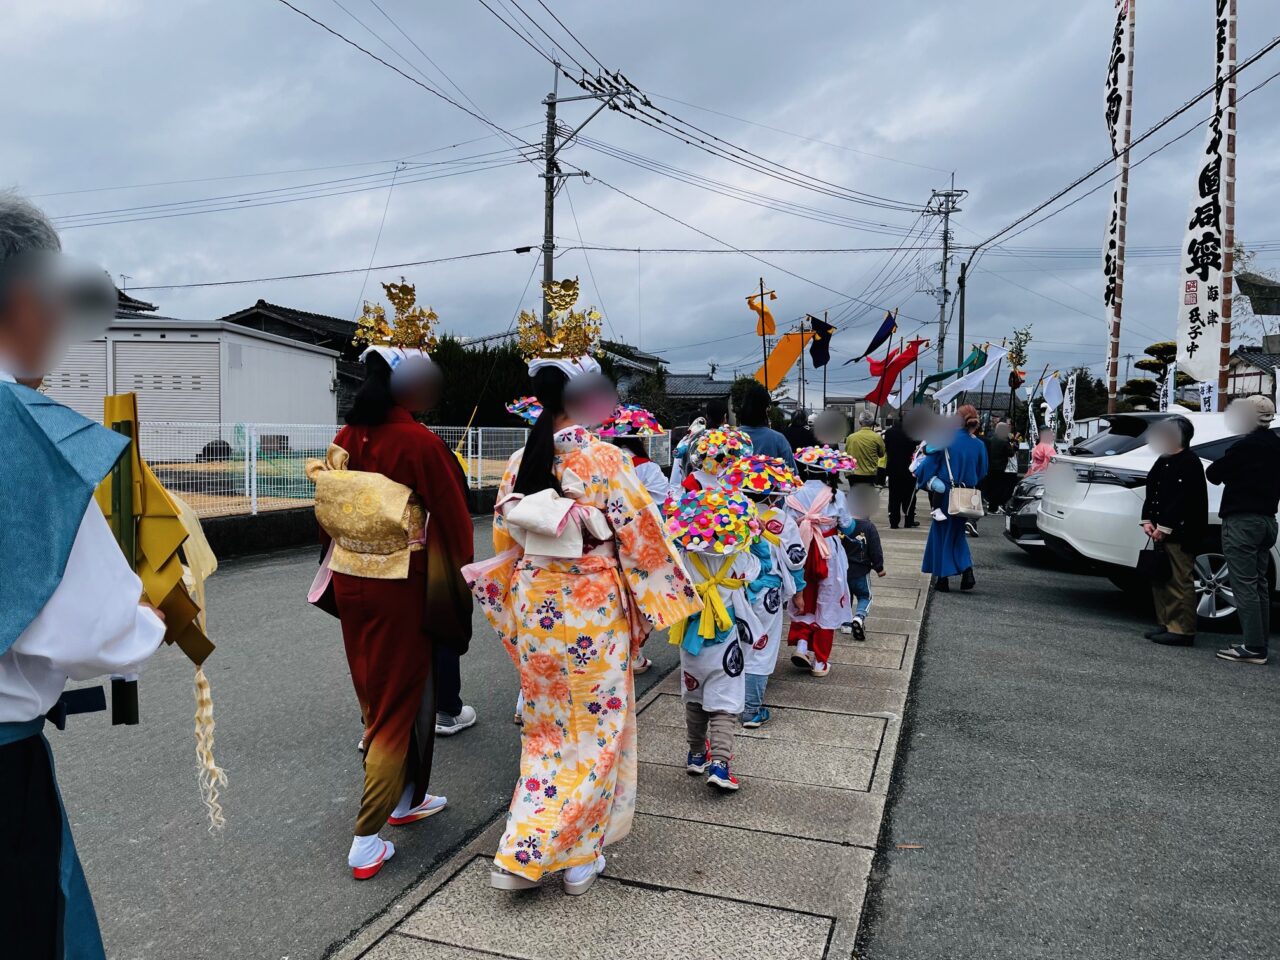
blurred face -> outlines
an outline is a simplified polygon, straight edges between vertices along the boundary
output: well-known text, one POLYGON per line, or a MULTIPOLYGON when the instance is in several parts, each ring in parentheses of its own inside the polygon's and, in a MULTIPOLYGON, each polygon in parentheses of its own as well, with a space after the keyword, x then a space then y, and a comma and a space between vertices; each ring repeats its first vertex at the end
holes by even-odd
POLYGON ((567 383, 564 393, 565 414, 573 423, 589 428, 598 427, 613 415, 618 403, 617 391, 612 382, 603 374, 591 373, 576 377, 567 383))
POLYGON ((844 414, 837 410, 830 409, 823 411, 816 416, 813 426, 814 435, 820 443, 833 446, 842 444, 848 433, 848 421, 844 414))
POLYGON ((1052 430, 1046 429, 1041 429, 1038 435, 1040 443, 1052 445, 1055 439, 1055 434, 1052 430))
POLYGON ((114 287, 104 273, 86 265, 79 265, 56 254, 40 254, 15 267, 0 292, 0 360, 18 380, 37 382, 57 364, 69 343, 96 339, 104 334, 114 314, 116 299, 114 287))
POLYGON ((1007 440, 1010 436, 1010 428, 1009 424, 1005 422, 1001 422, 996 425, 994 429, 994 435, 1001 440, 1007 440))
POLYGON ((1179 452, 1182 448, 1182 433, 1174 424, 1162 422, 1150 426, 1148 433, 1148 442, 1153 452, 1160 456, 1166 456, 1179 452))
POLYGON ((392 372, 391 384, 393 394, 400 405, 411 412, 420 415, 434 408, 439 402, 442 385, 442 372, 436 363, 425 357, 409 357, 396 366, 392 372))
POLYGON ((1237 399, 1229 405, 1225 414, 1225 420, 1228 430, 1234 434, 1248 433, 1254 430, 1258 425, 1257 413, 1252 406, 1237 399))

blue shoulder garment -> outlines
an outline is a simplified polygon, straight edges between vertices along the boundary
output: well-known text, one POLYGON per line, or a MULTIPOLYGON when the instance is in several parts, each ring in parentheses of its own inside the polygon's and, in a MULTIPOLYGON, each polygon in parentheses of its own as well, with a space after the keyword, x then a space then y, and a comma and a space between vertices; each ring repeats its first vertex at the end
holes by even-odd
POLYGON ((0 533, 0 655, 6 652, 45 606, 63 576, 71 549, 92 494, 128 446, 129 440, 49 398, 18 384, 0 382, 0 533))

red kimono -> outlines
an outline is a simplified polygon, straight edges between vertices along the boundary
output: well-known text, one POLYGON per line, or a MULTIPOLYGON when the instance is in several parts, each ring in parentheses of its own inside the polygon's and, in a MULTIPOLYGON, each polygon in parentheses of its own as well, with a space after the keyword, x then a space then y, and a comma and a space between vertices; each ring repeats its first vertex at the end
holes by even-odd
POLYGON ((434 744, 435 704, 431 672, 433 643, 450 643, 464 652, 471 636, 472 597, 459 569, 473 559, 473 531, 459 462, 436 434, 415 421, 405 408, 392 407, 385 423, 375 426, 347 425, 333 441, 349 453, 348 469, 379 473, 413 490, 427 514, 425 548, 412 552, 407 580, 370 579, 334 572, 333 587, 351 674, 366 723, 365 785, 354 833, 361 837, 378 833, 399 800, 407 782, 413 783, 413 804, 419 804, 427 792, 434 744))

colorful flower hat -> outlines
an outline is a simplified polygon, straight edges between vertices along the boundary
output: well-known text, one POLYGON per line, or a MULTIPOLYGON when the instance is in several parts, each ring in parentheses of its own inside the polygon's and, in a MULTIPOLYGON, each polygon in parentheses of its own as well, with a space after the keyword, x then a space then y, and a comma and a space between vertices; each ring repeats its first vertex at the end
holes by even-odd
POLYGON ((626 436, 647 437, 660 435, 667 432, 650 412, 637 405, 631 404, 621 404, 604 424, 599 432, 601 437, 619 437, 626 436))
POLYGON ((738 430, 717 428, 704 431, 693 442, 690 459, 692 469, 700 469, 713 476, 719 476, 733 463, 752 454, 752 442, 750 436, 738 430))
POLYGON ((534 396, 524 396, 506 404, 506 408, 509 412, 525 421, 531 425, 535 423, 542 413, 543 408, 541 403, 534 396))
POLYGON ((852 471, 856 465, 855 459, 851 456, 829 446, 810 446, 799 449, 795 453, 796 462, 799 467, 830 473, 852 471))
POLYGON ((670 496, 664 505, 667 534, 677 547, 686 551, 730 555, 749 548, 761 533, 761 522, 755 505, 739 491, 709 488, 684 492, 678 499, 670 496))
POLYGON ((770 495, 788 493, 802 485, 802 481, 794 470, 781 458, 764 455, 755 455, 742 458, 730 465, 723 477, 730 487, 748 494, 770 495))

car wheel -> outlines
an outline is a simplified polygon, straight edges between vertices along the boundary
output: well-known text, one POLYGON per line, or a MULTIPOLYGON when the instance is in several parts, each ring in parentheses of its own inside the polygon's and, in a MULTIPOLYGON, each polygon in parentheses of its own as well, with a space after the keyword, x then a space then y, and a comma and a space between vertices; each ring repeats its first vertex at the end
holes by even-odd
POLYGON ((1235 616, 1236 612, 1235 596, 1230 584, 1228 566, 1224 555, 1212 552, 1199 554, 1195 560, 1192 573, 1197 596, 1197 613, 1201 620, 1218 625, 1235 616))

